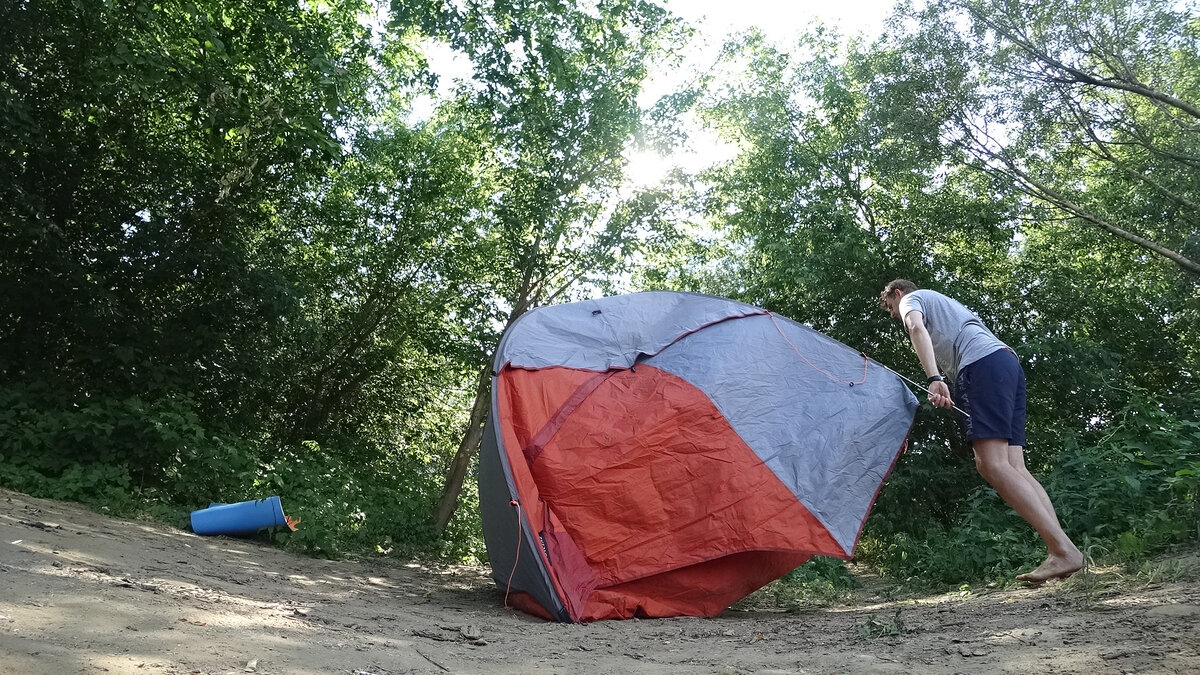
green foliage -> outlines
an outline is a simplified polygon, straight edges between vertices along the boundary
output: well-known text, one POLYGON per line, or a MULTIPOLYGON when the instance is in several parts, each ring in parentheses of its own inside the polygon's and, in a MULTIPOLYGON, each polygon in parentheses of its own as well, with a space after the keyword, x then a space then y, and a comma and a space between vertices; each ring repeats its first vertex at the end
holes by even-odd
POLYGON ((859 636, 865 639, 872 639, 884 637, 892 637, 904 634, 906 630, 901 616, 902 608, 898 607, 892 617, 886 621, 878 619, 873 615, 869 615, 860 622, 856 620, 854 627, 859 636))
POLYGON ((949 525, 917 525, 916 535, 903 531, 903 523, 891 523, 891 527, 899 530, 888 536, 879 536, 871 532, 865 533, 860 545, 857 559, 886 576, 907 581, 918 587, 938 588, 959 586, 963 582, 980 580, 1003 581, 1041 561, 1044 551, 1033 533, 999 499, 991 490, 981 488, 973 494, 970 504, 961 519, 949 525))
MULTIPOLYGON (((1180 545, 1200 541, 1200 505, 1196 467, 1200 460, 1200 424, 1195 422, 1194 401, 1179 401, 1167 407, 1143 391, 1137 391, 1113 424, 1091 432, 1094 443, 1067 442, 1047 464, 1053 468, 1042 478, 1067 532, 1093 557, 1137 566, 1151 557, 1180 545)), ((1029 527, 1011 512, 991 489, 981 485, 970 493, 957 517, 947 523, 930 520, 920 511, 883 510, 887 504, 883 499, 873 515, 859 549, 859 560, 890 576, 952 586, 965 581, 984 579, 1004 582, 1015 573, 1040 562, 1046 551, 1029 527)))
POLYGON ((298 532, 278 535, 289 547, 324 555, 363 550, 480 557, 478 514, 471 504, 440 533, 428 525, 475 392, 474 381, 508 316, 588 284, 603 287, 654 230, 660 196, 640 196, 608 209, 621 180, 624 147, 641 122, 637 94, 662 41, 672 41, 671 17, 653 3, 556 4, 407 2, 394 5, 386 31, 377 20, 386 5, 368 0, 333 3, 233 2, 90 3, 52 0, 7 7, 0 22, 0 451, 0 483, 35 493, 102 503, 122 512, 160 512, 182 526, 192 508, 277 494, 306 522, 298 532), (419 46, 426 37, 444 39, 472 60, 477 72, 426 120, 410 121, 410 103, 434 84, 419 46))
POLYGON ((462 371, 442 338, 446 298, 462 298, 451 274, 428 264, 457 258, 429 243, 462 226, 459 217, 474 203, 454 138, 441 142, 419 132, 374 134, 382 107, 405 99, 378 96, 380 85, 412 92, 421 66, 399 36, 371 35, 366 1, 322 5, 268 2, 77 3, 51 1, 13 5, 0 23, 0 442, 0 482, 37 494, 107 505, 113 512, 161 514, 184 527, 189 509, 289 491, 263 478, 280 459, 280 450, 313 439, 324 454, 293 465, 296 488, 315 491, 314 508, 332 503, 336 491, 381 505, 366 533, 350 519, 354 504, 308 531, 328 549, 392 537, 429 543, 418 506, 385 493, 436 489, 441 449, 456 421, 456 379, 462 371), (355 467, 351 482, 380 486, 355 492, 343 479, 326 486, 320 479, 340 463, 355 467), (362 199, 361 195, 402 195, 408 202, 362 199), (416 462, 423 471, 396 472, 416 462))
POLYGON ((339 555, 348 550, 371 550, 378 546, 388 548, 395 542, 408 547, 402 554, 410 555, 431 540, 426 524, 429 505, 407 490, 405 483, 394 483, 397 472, 394 468, 380 471, 380 467, 348 464, 334 460, 311 441, 293 451, 281 451, 271 463, 265 464, 253 490, 280 495, 288 515, 301 521, 296 531, 276 535, 288 548, 310 554, 331 557, 339 555), (413 523, 419 526, 408 532, 392 531, 396 523, 413 523))
POLYGON ((397 447, 330 452, 309 441, 295 450, 268 449, 264 443, 248 443, 206 433, 193 413, 185 408, 148 405, 138 400, 88 403, 63 411, 49 411, 30 404, 29 392, 5 392, 0 421, 0 485, 49 498, 83 502, 121 516, 151 515, 186 528, 188 511, 216 502, 229 503, 279 494, 288 515, 303 519, 297 532, 275 535, 288 548, 316 555, 332 556, 355 551, 383 551, 397 556, 436 555, 462 560, 479 556, 477 513, 465 508, 451 536, 442 541, 432 529, 428 517, 440 487, 441 470, 437 455, 407 452, 397 447), (151 466, 148 458, 158 457, 164 447, 172 448, 172 462, 151 466), (69 445, 89 462, 64 458, 55 449, 69 445), (365 462, 346 462, 343 457, 376 458, 365 462))
POLYGON ((955 110, 942 134, 963 149, 973 166, 996 177, 1000 184, 1031 197, 1030 210, 1047 209, 1067 221, 1070 229, 1099 227, 1127 256, 1142 255, 1154 264, 1174 263, 1194 276, 1200 274, 1200 263, 1182 254, 1194 234, 1200 188, 1194 169, 1200 150, 1192 129, 1200 117, 1200 90, 1195 73, 1200 69, 1200 37, 1190 26, 1195 8, 1164 0, 1032 2, 1028 0, 935 1, 914 16, 923 26, 914 33, 927 46, 951 45, 969 66, 970 77, 929 98, 938 108, 955 110))
MULTIPOLYGON (((695 88, 669 96, 657 109, 661 143, 678 137, 680 115, 694 113, 740 149, 734 160, 633 194, 623 188, 626 147, 647 130, 638 98, 647 75, 682 44, 685 32, 661 5, 639 1, 394 2, 386 30, 377 25, 377 3, 222 2, 96 3, 50 0, 11 5, 0 20, 0 485, 183 524, 193 507, 279 494, 302 528, 275 536, 284 546, 322 556, 365 551, 483 558, 469 462, 454 456, 460 439, 483 422, 470 414, 477 378, 504 327, 533 306, 638 285, 716 293, 762 305, 826 332, 902 372, 916 366, 903 334, 875 305, 882 283, 900 275, 961 298, 1024 358, 1030 385, 1029 465, 1045 481, 1067 528, 1090 551, 1130 563, 1198 538, 1197 376, 1200 371, 1200 295, 1186 264, 1199 253, 1196 119, 1200 74, 1194 9, 1162 0, 948 1, 908 10, 876 44, 848 43, 817 29, 786 51, 750 33, 731 43, 695 88), (438 39, 469 59, 474 70, 426 120, 411 121, 408 106, 434 84, 419 44, 438 39), (441 533, 428 523, 436 505, 465 503, 441 533)), ((922 408, 903 457, 867 524, 859 558, 889 575, 941 584, 1006 577, 1040 558, 1038 540, 977 477, 963 431, 951 415, 922 408)), ((848 583, 841 565, 815 560, 783 580, 779 593, 834 597, 848 583)))
POLYGON ((1063 520, 1089 542, 1113 553, 1117 558, 1135 562, 1184 542, 1200 539, 1200 480, 1196 477, 1200 459, 1200 423, 1195 421, 1195 400, 1176 402, 1175 412, 1147 392, 1138 389, 1113 424, 1095 432, 1096 443, 1083 445, 1067 444, 1047 478, 1047 489, 1057 496, 1056 504, 1063 520))
POLYGON ((129 505, 131 498, 131 478, 124 467, 99 464, 86 465, 74 463, 61 467, 59 471, 50 475, 36 466, 32 466, 23 458, 0 453, 0 484, 26 492, 53 499, 86 503, 95 506, 120 507, 129 505))
POLYGON ((63 403, 52 390, 42 386, 16 387, 0 388, 0 453, 9 458, 6 483, 13 487, 90 502, 113 503, 129 501, 134 493, 169 494, 185 502, 215 492, 219 480, 251 476, 255 458, 245 446, 214 435, 203 427, 191 401, 182 398, 145 400, 136 396, 120 399, 83 397, 63 403))
POLYGON ((767 606, 780 609, 793 610, 814 606, 827 606, 847 597, 860 584, 846 568, 844 561, 821 556, 816 556, 783 577, 768 584, 743 601, 746 606, 759 607, 767 606))
MULTIPOLYGON (((1022 357, 1029 378, 1029 466, 1045 481, 1067 529, 1089 553, 1141 558, 1197 537, 1193 427, 1200 334, 1200 298, 1187 260, 1170 257, 1173 251, 1193 251, 1197 211, 1195 134, 1180 131, 1194 126, 1200 70, 1189 8, 1153 0, 1111 6, 1083 0, 1039 4, 1020 0, 981 0, 899 8, 902 19, 874 44, 847 43, 817 29, 787 51, 751 33, 732 40, 700 89, 671 99, 692 108, 739 151, 733 160, 672 183, 687 194, 715 253, 676 248, 657 257, 643 280, 744 299, 811 325, 903 372, 917 364, 902 331, 874 305, 883 283, 903 276, 961 299, 1022 357), (1157 392, 1160 403, 1149 403, 1133 386, 1157 392), (1131 420, 1154 420, 1142 429, 1131 420)), ((1045 547, 977 475, 968 442, 952 414, 921 409, 910 437, 910 448, 880 494, 858 550, 859 559, 888 575, 948 586, 981 579, 1002 580, 1041 561, 1045 547)))
POLYGON ((295 532, 277 530, 273 536, 285 548, 311 555, 334 557, 349 553, 389 555, 402 558, 433 556, 458 561, 474 561, 483 557, 476 509, 464 508, 446 535, 435 530, 429 516, 441 490, 439 463, 410 454, 392 453, 368 464, 347 463, 337 458, 355 453, 324 451, 311 441, 292 451, 279 451, 270 464, 264 464, 251 490, 231 499, 247 499, 274 494, 280 495, 287 515, 301 520, 295 532))
POLYGON ((856 581, 846 568, 844 562, 838 559, 819 556, 815 556, 806 563, 795 569, 783 578, 784 583, 802 586, 822 586, 834 590, 842 590, 854 588, 858 585, 856 581))
MULTIPOLYGON (((477 244, 454 261, 467 280, 459 310, 473 320, 476 369, 484 371, 503 330, 528 310, 551 302, 569 300, 618 287, 638 256, 668 229, 658 216, 663 197, 653 193, 621 195, 626 148, 643 123, 638 94, 655 60, 679 35, 678 25, 661 6, 641 0, 602 0, 595 5, 534 0, 497 3, 471 0, 422 15, 398 5, 397 18, 413 20, 426 35, 446 42, 472 61, 474 77, 455 86, 454 96, 439 107, 431 123, 469 139, 475 145, 475 169, 484 198, 470 211, 477 244)), ((486 382, 476 393, 476 405, 446 479, 445 491, 435 513, 439 527, 455 511, 463 479, 478 446, 489 396, 486 382)))

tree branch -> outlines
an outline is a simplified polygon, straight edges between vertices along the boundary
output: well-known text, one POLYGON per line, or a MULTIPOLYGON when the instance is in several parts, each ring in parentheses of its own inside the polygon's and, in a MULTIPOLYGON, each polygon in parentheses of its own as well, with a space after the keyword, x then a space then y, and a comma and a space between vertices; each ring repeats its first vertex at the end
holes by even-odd
MULTIPOLYGON (((1060 192, 1036 179, 1000 151, 992 149, 968 131, 967 138, 975 144, 975 149, 964 146, 964 150, 982 160, 985 167, 991 167, 988 159, 998 161, 1006 167, 1001 173, 1013 180, 1015 186, 1026 194, 1070 213, 1078 218, 1095 225, 1127 241, 1168 258, 1187 271, 1200 276, 1200 264, 1171 249, 1119 227, 1073 201, 1060 192)), ((974 127, 978 133, 983 134, 990 141, 995 142, 986 132, 974 127)), ((964 121, 964 126, 972 126, 970 122, 964 121)))
MULTIPOLYGON (((1194 212, 1200 212, 1200 206, 1190 200, 1184 196, 1169 189, 1143 172, 1135 170, 1120 160, 1110 151, 1106 142, 1099 138, 1094 129, 1083 113, 1073 102, 1068 100, 1066 105, 1079 126, 1091 140, 1095 150, 1085 145, 1095 156, 1108 162, 1128 176, 1149 186, 1161 196, 1177 203, 1194 212)), ((1150 150, 1144 146, 1138 145, 1137 147, 1150 150)))
POLYGON ((1014 44, 1035 59, 1066 74, 1059 77, 1048 76, 1050 80, 1068 84, 1085 84, 1105 88, 1126 91, 1165 104, 1200 120, 1200 109, 1171 95, 1143 84, 1130 75, 1125 79, 1104 78, 1087 72, 1077 67, 1066 64, 1040 48, 1030 39, 1015 28, 1003 25, 982 14, 977 8, 962 2, 959 6, 963 8, 974 18, 1014 44))

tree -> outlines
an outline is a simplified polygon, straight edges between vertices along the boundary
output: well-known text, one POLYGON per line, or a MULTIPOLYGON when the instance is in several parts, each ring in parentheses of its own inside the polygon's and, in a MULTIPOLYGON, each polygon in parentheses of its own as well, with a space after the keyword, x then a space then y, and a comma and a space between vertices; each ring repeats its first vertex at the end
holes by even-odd
MULTIPOLYGON (((931 77, 909 65, 925 55, 883 46, 858 50, 823 31, 805 34, 794 50, 786 53, 750 33, 727 46, 718 86, 699 99, 702 116, 740 149, 736 158, 701 175, 705 222, 731 238, 737 269, 699 286, 700 290, 745 300, 812 326, 905 373, 916 362, 896 326, 878 309, 877 294, 886 282, 900 275, 922 284, 953 291, 974 306, 990 307, 984 298, 1009 298, 1013 291, 1002 270, 1015 235, 1009 204, 994 201, 991 182, 955 163, 955 151, 938 143, 938 131, 946 115, 914 110, 908 104, 956 73, 952 58, 944 62, 951 69, 931 77)), ((970 486, 971 465, 968 445, 954 418, 923 411, 910 439, 921 460, 908 463, 893 480, 901 486, 883 495, 893 513, 918 513, 904 523, 937 514, 936 522, 951 521, 970 486)))
POLYGON ((1200 35, 1195 18, 1177 4, 1160 0, 1029 2, 1025 0, 950 1, 931 4, 922 14, 925 26, 950 44, 965 43, 961 53, 974 55, 969 93, 959 99, 969 101, 947 133, 978 161, 978 166, 1008 180, 1020 191, 1081 223, 1087 223, 1170 260, 1193 275, 1200 274, 1200 263, 1188 253, 1200 224, 1200 190, 1196 170, 1200 163, 1200 35), (972 22, 973 32, 963 35, 951 26, 948 16, 957 13, 972 22))
MULTIPOLYGON (((245 395, 259 371, 266 345, 289 309, 289 282, 275 253, 286 225, 278 220, 279 209, 299 186, 339 158, 338 123, 365 107, 373 78, 366 30, 358 19, 368 5, 352 1, 323 12, 293 3, 168 2, 155 4, 92 4, 52 1, 9 5, 0 29, 0 276, 0 384, 49 390, 45 406, 65 409, 100 400, 152 400, 151 406, 194 410, 219 427, 246 414, 245 395)), ((173 448, 145 446, 112 459, 153 466, 170 459, 173 448)), ((58 461, 73 459, 69 448, 58 461)))
MULTIPOLYGON (((624 266, 645 233, 640 230, 653 200, 635 199, 614 209, 611 204, 623 174, 623 151, 640 124, 637 95, 653 58, 671 37, 674 23, 663 9, 646 1, 604 0, 594 3, 529 0, 514 3, 470 2, 443 8, 443 15, 426 18, 426 29, 469 57, 475 67, 474 82, 465 84, 441 113, 470 123, 490 165, 485 172, 493 183, 486 228, 491 262, 473 269, 485 324, 479 328, 479 360, 485 363, 477 380, 475 401, 461 443, 447 471, 444 492, 433 517, 436 528, 444 528, 455 511, 464 479, 479 444, 489 403, 491 349, 502 331, 531 308, 567 297, 591 285, 603 285, 624 266)), ((415 17, 401 9, 398 18, 411 20, 415 17)))
MULTIPOLYGON (((1111 139, 1137 121, 1159 145, 1189 138, 1177 115, 1150 119, 1114 108, 1098 145, 1046 92, 1052 88, 994 66, 1019 61, 1006 47, 960 31, 966 24, 943 6, 904 16, 874 45, 847 44, 816 30, 789 52, 773 48, 751 35, 730 46, 722 85, 699 95, 702 111, 740 149, 736 159, 700 176, 706 222, 727 236, 736 260, 692 286, 754 302, 812 325, 893 365, 916 362, 903 338, 873 304, 882 283, 899 275, 952 294, 974 309, 1025 361, 1030 380, 1030 466, 1078 490, 1080 465, 1115 451, 1106 446, 1111 435, 1127 428, 1130 414, 1148 414, 1138 388, 1167 392, 1171 411, 1194 408, 1197 333, 1194 279, 1151 247, 1133 249, 1110 230, 1079 226, 1079 215, 1033 192, 995 157, 1012 158, 1028 174, 1112 222, 1137 223, 1140 232, 1185 253, 1195 230, 1185 216, 1193 179, 1180 164, 1150 163, 1147 147, 1111 139), (1145 177, 1165 180, 1160 189, 1146 189, 1145 177), (980 153, 980 144, 996 140, 995 153, 980 153)), ((983 548, 1008 517, 980 492, 965 439, 951 415, 919 413, 910 440, 912 451, 891 477, 866 532, 871 559, 884 568, 912 570, 946 564, 935 551, 962 544, 983 548)), ((1150 443, 1120 450, 1149 472, 1189 471, 1195 454, 1161 455, 1150 443)), ((1106 525, 1084 515, 1082 497, 1066 508, 1067 519, 1103 539, 1106 525)), ((1192 86, 1198 69, 1187 64, 1157 86, 1165 92, 1192 86)), ((1008 561, 1026 554, 993 546, 980 555, 1008 561)), ((1185 414, 1162 426, 1163 438, 1190 427, 1185 414)), ((1136 470, 1110 464, 1109 482, 1132 476, 1136 470)), ((1066 14, 1043 26, 1048 32, 1069 30, 1066 14)), ((1170 36, 1138 42, 1152 52, 1170 36)), ((1181 144, 1158 154, 1179 159, 1181 144)))

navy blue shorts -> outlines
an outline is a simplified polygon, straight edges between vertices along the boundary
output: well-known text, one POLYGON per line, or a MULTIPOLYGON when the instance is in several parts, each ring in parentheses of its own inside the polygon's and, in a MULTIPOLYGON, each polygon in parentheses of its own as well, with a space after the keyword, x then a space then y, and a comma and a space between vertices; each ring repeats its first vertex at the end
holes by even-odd
POLYGON ((957 405, 970 415, 967 421, 967 434, 969 439, 1001 438, 1007 440, 1010 446, 1025 446, 1026 400, 1026 388, 1024 372, 1017 357, 1010 349, 1001 349, 963 367, 958 376, 956 385, 957 405))

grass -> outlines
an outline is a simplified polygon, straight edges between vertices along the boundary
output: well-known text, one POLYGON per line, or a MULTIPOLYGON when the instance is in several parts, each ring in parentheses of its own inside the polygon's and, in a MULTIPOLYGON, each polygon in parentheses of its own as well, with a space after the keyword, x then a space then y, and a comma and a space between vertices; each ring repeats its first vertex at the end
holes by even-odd
MULTIPOLYGON (((880 606, 880 611, 888 611, 893 603, 915 602, 930 599, 963 599, 996 593, 1010 593, 1034 587, 1020 581, 963 583, 955 587, 933 587, 918 578, 900 580, 881 577, 865 566, 831 559, 815 559, 794 572, 767 585, 735 604, 732 608, 737 611, 795 612, 834 607, 858 608, 880 606)), ((1200 547, 1152 558, 1099 565, 1092 557, 1093 552, 1106 559, 1101 551, 1087 551, 1084 569, 1067 579, 1049 584, 1056 596, 1080 608, 1098 608, 1109 598, 1132 593, 1161 584, 1200 580, 1200 547)), ((903 634, 903 624, 898 615, 885 619, 870 618, 856 629, 868 637, 903 634)))
POLYGON ((1161 556, 1149 559, 1099 567, 1092 564, 1057 585, 1055 590, 1058 596, 1080 607, 1088 609, 1097 608, 1110 598, 1153 588, 1163 584, 1200 580, 1200 548, 1161 556))

